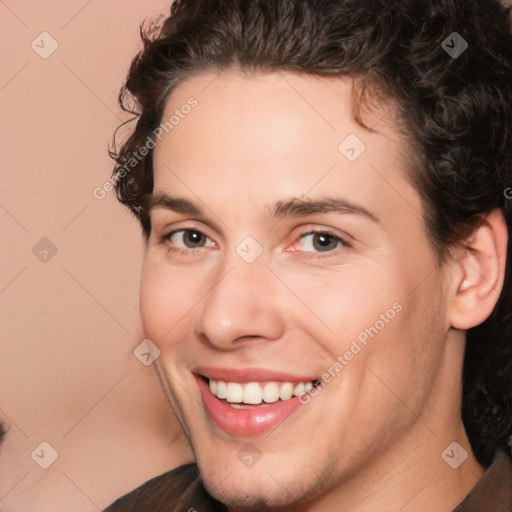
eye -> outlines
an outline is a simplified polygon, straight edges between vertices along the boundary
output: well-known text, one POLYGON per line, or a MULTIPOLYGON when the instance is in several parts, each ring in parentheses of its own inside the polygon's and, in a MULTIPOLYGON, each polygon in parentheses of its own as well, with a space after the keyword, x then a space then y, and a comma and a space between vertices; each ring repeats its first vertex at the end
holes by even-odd
POLYGON ((312 252, 332 252, 341 247, 349 245, 345 241, 338 236, 331 233, 321 231, 323 232, 309 232, 299 237, 292 247, 291 251, 312 252))
POLYGON ((171 248, 184 249, 193 249, 214 246, 214 242, 201 232, 197 230, 189 229, 182 229, 180 230, 174 231, 165 236, 165 238, 173 247, 171 248))

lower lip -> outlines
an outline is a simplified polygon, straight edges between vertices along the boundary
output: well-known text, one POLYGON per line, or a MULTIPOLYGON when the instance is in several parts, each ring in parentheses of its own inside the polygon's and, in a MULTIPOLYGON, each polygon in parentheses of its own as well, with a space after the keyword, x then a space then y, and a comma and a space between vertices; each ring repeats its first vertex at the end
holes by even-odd
POLYGON ((233 408, 222 401, 212 394, 207 384, 202 377, 196 376, 205 408, 211 420, 224 430, 230 433, 242 436, 251 436, 261 434, 275 429, 291 415, 304 406, 297 397, 284 401, 280 400, 274 403, 265 405, 260 408, 240 409, 233 408))

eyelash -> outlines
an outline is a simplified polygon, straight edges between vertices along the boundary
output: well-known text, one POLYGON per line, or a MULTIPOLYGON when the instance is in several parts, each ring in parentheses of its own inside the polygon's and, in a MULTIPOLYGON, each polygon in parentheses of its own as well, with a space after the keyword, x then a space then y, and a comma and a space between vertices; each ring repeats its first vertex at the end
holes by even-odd
MULTIPOLYGON (((322 229, 317 230, 310 230, 299 234, 294 240, 291 245, 295 244, 307 236, 312 235, 325 235, 332 238, 340 245, 331 251, 320 252, 310 251, 288 251, 302 253, 301 257, 309 259, 318 259, 331 256, 336 253, 337 254, 339 250, 344 248, 346 249, 352 246, 344 239, 338 235, 328 230, 322 229)), ((205 247, 188 248, 174 247, 170 246, 169 244, 171 237, 178 233, 197 232, 209 239, 210 238, 198 229, 190 228, 183 228, 174 230, 167 234, 160 237, 160 242, 168 244, 168 251, 182 255, 186 255, 192 253, 202 252, 205 247)))

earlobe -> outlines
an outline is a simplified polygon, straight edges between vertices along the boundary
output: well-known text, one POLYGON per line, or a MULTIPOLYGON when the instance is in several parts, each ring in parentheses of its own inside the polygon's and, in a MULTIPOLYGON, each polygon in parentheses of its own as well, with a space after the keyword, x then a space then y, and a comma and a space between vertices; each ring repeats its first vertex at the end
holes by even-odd
POLYGON ((466 330, 482 323, 489 317, 498 299, 502 289, 505 271, 507 244, 508 237, 506 223, 500 210, 495 210, 484 217, 469 239, 464 241, 464 251, 453 261, 457 271, 453 273, 452 296, 450 308, 450 319, 452 327, 461 330, 466 330))

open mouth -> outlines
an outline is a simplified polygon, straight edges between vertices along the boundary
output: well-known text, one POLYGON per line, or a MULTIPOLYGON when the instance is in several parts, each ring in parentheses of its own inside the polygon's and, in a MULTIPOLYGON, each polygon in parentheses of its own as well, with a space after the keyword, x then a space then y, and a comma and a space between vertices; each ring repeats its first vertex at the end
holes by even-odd
POLYGON ((247 383, 229 382, 203 377, 208 384, 211 393, 221 400, 224 400, 233 407, 237 407, 272 404, 278 401, 286 401, 299 396, 312 390, 312 389, 321 382, 317 380, 297 383, 287 382, 251 382, 247 383))
POLYGON ((243 382, 239 382, 216 379, 199 374, 195 374, 201 393, 206 412, 215 425, 230 433, 245 436, 257 435, 274 429, 296 411, 300 410, 304 405, 299 398, 304 394, 309 392, 322 382, 318 379, 299 382, 266 380, 243 382))

